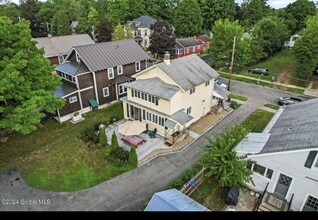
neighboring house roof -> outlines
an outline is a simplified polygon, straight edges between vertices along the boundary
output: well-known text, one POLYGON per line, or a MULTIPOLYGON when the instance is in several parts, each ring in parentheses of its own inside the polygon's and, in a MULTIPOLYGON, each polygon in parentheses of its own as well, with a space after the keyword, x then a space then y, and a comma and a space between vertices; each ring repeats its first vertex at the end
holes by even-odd
POLYGON ((97 71, 104 70, 108 68, 117 66, 124 65, 150 59, 150 56, 132 39, 124 40, 107 42, 88 45, 74 47, 74 49, 78 54, 91 71, 97 71))
POLYGON ((141 16, 137 18, 125 25, 126 27, 129 24, 131 24, 131 26, 133 29, 142 28, 151 28, 149 27, 157 21, 157 20, 152 18, 148 16, 141 16))
POLYGON ((176 39, 176 45, 178 44, 182 46, 183 47, 191 47, 199 45, 203 45, 204 44, 195 38, 191 37, 187 38, 182 38, 176 39))
POLYGON ((221 98, 226 98, 227 96, 231 94, 231 92, 230 92, 226 89, 225 88, 215 84, 214 87, 214 91, 220 95, 223 97, 221 98))
POLYGON ((184 109, 182 109, 176 112, 177 113, 172 114, 170 118, 175 121, 182 125, 184 125, 193 119, 193 117, 188 114, 184 112, 184 109))
POLYGON ((79 74, 89 72, 89 70, 83 63, 79 63, 79 62, 74 61, 72 62, 66 62, 57 66, 56 69, 58 71, 60 71, 71 75, 74 76, 77 74, 79 74))
POLYGON ((76 88, 69 85, 65 83, 64 83, 58 87, 55 92, 54 97, 58 97, 62 98, 78 90, 76 88))
POLYGON ((81 34, 77 35, 56 36, 51 37, 33 38, 32 40, 36 41, 37 42, 36 46, 39 48, 44 48, 45 53, 44 56, 46 58, 67 54, 73 46, 78 46, 82 45, 93 44, 95 43, 88 34, 81 34))
POLYGON ((270 134, 266 133, 250 133, 235 147, 235 151, 245 154, 257 154, 261 151, 268 140, 270 136, 270 134))
POLYGON ((204 35, 199 35, 199 36, 203 41, 207 42, 213 40, 206 34, 202 34, 204 35))
POLYGON ((284 110, 280 115, 276 122, 272 128, 269 133, 271 134, 269 139, 260 153, 269 153, 287 151, 308 149, 317 148, 318 144, 318 140, 317 136, 318 132, 318 119, 317 115, 318 103, 318 98, 302 102, 300 103, 286 106, 284 110))
POLYGON ((145 210, 146 211, 210 211, 210 210, 200 204, 184 194, 176 189, 171 189, 155 193, 151 199, 145 210))
POLYGON ((194 87, 210 80, 213 78, 216 78, 220 75, 199 57, 195 53, 181 58, 171 60, 169 66, 164 62, 155 65, 160 69, 168 76, 181 88, 186 91, 194 87))
POLYGON ((154 78, 137 80, 129 83, 123 84, 125 87, 137 90, 156 96, 164 99, 169 100, 178 92, 181 90, 176 86, 168 84, 163 81, 160 78, 156 77, 154 78))

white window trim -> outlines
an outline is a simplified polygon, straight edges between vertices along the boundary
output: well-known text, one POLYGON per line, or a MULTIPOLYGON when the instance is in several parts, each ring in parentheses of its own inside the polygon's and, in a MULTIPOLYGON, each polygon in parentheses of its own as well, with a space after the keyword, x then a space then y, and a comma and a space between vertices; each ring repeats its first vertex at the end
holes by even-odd
POLYGON ((77 52, 76 54, 75 52, 76 56, 76 61, 79 62, 80 62, 80 57, 77 52))
POLYGON ((123 66, 121 65, 119 66, 117 66, 117 73, 118 75, 122 75, 123 73, 123 66), (119 68, 121 71, 122 72, 119 72, 119 68))
POLYGON ((108 75, 108 79, 113 79, 114 77, 114 68, 112 67, 113 68, 108 68, 107 71, 108 75), (112 70, 112 77, 110 77, 110 70, 112 70))
POLYGON ((110 95, 109 92, 109 87, 105 87, 104 89, 103 87, 103 97, 108 97, 110 95), (107 90, 108 95, 105 96, 105 90, 107 90))
POLYGON ((313 197, 318 199, 318 197, 313 195, 309 193, 306 193, 306 196, 305 196, 303 201, 302 204, 300 211, 302 211, 306 203, 309 198, 309 196, 313 197))
POLYGON ((315 158, 311 168, 318 169, 318 152, 315 158), (317 163, 317 167, 316 165, 317 163))
POLYGON ((73 96, 69 97, 69 103, 73 103, 77 102, 77 96, 73 96), (75 97, 75 98, 74 99, 74 97, 75 97), (71 99, 72 99, 72 100, 71 101, 71 99))
POLYGON ((263 167, 265 167, 264 175, 258 174, 260 173, 254 172, 253 168, 254 170, 254 166, 255 164, 253 163, 251 168, 251 172, 252 171, 254 175, 265 178, 267 180, 272 180, 273 176, 274 176, 275 170, 272 169, 259 164, 256 164, 263 167), (272 176, 271 178, 267 178, 266 176, 268 169, 274 170, 273 171, 272 176))
POLYGON ((121 85, 118 85, 118 94, 120 95, 128 93, 127 92, 127 88, 121 85), (121 94, 120 89, 121 87, 123 92, 121 94), (126 92, 125 90, 126 88, 126 92))
POLYGON ((135 71, 138 72, 142 69, 141 68, 140 64, 141 66, 140 61, 136 61, 138 62, 135 62, 135 71), (136 68, 139 67, 138 69, 136 68), (137 65, 138 63, 138 67, 137 65))
MULTIPOLYGON (((62 55, 58 56, 58 60, 59 64, 62 64, 64 61, 64 57, 65 56, 62 55)), ((78 60, 78 62, 79 62, 79 61, 78 60)))

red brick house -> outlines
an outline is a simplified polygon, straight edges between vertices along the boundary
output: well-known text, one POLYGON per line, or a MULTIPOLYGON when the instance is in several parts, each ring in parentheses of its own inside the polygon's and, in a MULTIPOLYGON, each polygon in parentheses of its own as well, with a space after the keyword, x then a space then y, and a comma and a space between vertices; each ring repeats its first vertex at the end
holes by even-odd
POLYGON ((176 39, 175 50, 175 52, 174 57, 177 58, 183 57, 192 54, 198 54, 203 52, 204 50, 204 43, 193 37, 188 37, 190 38, 182 38, 176 39))
POLYGON ((207 48, 211 45, 211 41, 212 39, 206 34, 202 35, 196 35, 196 39, 203 43, 204 43, 205 50, 207 48))
POLYGON ((66 99, 66 103, 63 108, 57 110, 57 120, 63 122, 72 118, 74 112, 79 112, 83 113, 97 109, 101 106, 105 106, 109 103, 126 95, 126 89, 121 84, 134 80, 130 76, 147 68, 147 61, 151 58, 133 39, 127 40, 116 41, 80 46, 73 47, 65 58, 65 62, 56 67, 57 75, 63 79, 63 84, 55 91, 55 97, 60 97, 66 99))

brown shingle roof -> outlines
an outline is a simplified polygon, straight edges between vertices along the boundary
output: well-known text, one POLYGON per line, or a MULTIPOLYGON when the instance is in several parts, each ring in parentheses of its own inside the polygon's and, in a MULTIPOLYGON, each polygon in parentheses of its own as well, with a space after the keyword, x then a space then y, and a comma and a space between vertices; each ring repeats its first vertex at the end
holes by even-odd
POLYGON ((203 43, 196 39, 192 37, 188 37, 190 38, 182 38, 176 39, 176 43, 179 44, 184 47, 190 47, 200 45, 204 44, 203 43))
POLYGON ((91 71, 97 71, 104 70, 110 67, 114 67, 120 65, 124 65, 150 59, 150 56, 132 39, 124 40, 107 42, 81 46, 74 47, 75 50, 91 71))

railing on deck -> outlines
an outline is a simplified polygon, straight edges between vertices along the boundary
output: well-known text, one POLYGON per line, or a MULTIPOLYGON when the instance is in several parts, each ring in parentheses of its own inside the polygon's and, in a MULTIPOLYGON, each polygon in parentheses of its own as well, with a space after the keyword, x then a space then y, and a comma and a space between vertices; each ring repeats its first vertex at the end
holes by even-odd
POLYGON ((256 210, 254 211, 258 211, 259 207, 262 202, 264 196, 267 190, 269 183, 270 182, 268 182, 263 192, 257 202, 256 210))
POLYGON ((288 205, 287 211, 290 211, 290 209, 294 196, 294 192, 291 197, 290 201, 288 205))

